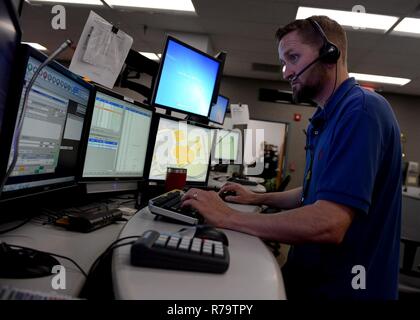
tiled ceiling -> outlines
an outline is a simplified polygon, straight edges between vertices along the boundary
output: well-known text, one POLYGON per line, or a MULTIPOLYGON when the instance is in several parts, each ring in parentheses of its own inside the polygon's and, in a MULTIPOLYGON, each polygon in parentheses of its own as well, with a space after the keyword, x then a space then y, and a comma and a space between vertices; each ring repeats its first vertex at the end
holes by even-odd
MULTIPOLYGON (((124 10, 90 6, 65 5, 66 11, 66 30, 52 30, 51 25, 51 4, 38 5, 25 3, 21 18, 25 41, 39 42, 52 50, 68 37, 77 42, 91 9, 119 27, 134 38, 133 50, 161 52, 166 33, 173 31, 199 34, 208 36, 214 52, 224 51, 228 53, 224 71, 225 75, 259 79, 282 80, 281 74, 254 70, 252 64, 261 64, 278 65, 278 56, 274 34, 278 27, 294 20, 298 6, 302 5, 323 8, 349 10, 356 4, 363 5, 368 13, 392 15, 400 17, 409 16, 419 16, 418 7, 420 0, 384 0, 352 1, 321 0, 317 1, 300 0, 192 0, 198 15, 156 12, 128 9, 124 10)), ((349 41, 349 68, 350 72, 367 73, 408 78, 413 80, 407 85, 402 87, 386 85, 375 86, 383 91, 416 95, 420 95, 420 38, 409 37, 352 30, 346 28, 349 41)), ((64 58, 70 60, 73 53, 69 52, 64 58)))

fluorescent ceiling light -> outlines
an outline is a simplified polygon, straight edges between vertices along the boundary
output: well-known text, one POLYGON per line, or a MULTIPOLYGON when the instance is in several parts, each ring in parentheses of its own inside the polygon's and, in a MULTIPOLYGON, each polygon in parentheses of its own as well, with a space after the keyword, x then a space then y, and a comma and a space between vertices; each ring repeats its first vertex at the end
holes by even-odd
POLYGON ((45 51, 47 50, 47 48, 38 43, 28 42, 23 42, 21 43, 26 44, 38 50, 45 51))
POLYGON ((150 52, 140 52, 139 50, 139 53, 152 60, 159 61, 161 57, 161 54, 158 54, 150 52))
POLYGON ((327 16, 336 21, 340 24, 344 26, 348 26, 353 27, 357 30, 358 29, 373 29, 385 31, 389 30, 396 22, 399 17, 357 12, 337 10, 325 9, 306 7, 299 7, 297 12, 296 19, 304 19, 314 15, 323 15, 327 16))
POLYGON ((158 9, 165 10, 184 11, 195 12, 195 9, 193 5, 191 0, 105 0, 106 3, 112 6, 119 6, 141 8, 158 9))
POLYGON ((61 3, 76 4, 95 5, 103 5, 103 3, 99 0, 31 0, 29 1, 34 3, 38 2, 55 3, 61 3))
POLYGON ((389 84, 397 85, 401 86, 405 85, 411 81, 411 79, 384 76, 367 74, 355 73, 349 73, 349 76, 352 77, 356 78, 357 80, 371 82, 389 84))
POLYGON ((405 18, 393 29, 392 33, 399 33, 416 34, 420 34, 420 19, 412 18, 405 18))

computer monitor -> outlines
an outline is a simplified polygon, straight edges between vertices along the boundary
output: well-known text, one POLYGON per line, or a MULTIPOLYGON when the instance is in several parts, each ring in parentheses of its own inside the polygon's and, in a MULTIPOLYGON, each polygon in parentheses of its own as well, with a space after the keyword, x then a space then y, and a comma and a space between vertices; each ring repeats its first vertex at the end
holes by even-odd
POLYGON ((207 126, 195 123, 184 121, 163 115, 159 115, 157 119, 156 139, 153 148, 149 177, 149 181, 165 181, 168 167, 183 168, 187 168, 187 185, 195 185, 206 186, 210 167, 210 159, 213 142, 213 130, 207 126))
POLYGON ((218 164, 220 162, 227 164, 232 163, 238 160, 238 158, 240 147, 240 130, 231 130, 217 129, 215 146, 214 151, 214 158, 218 164))
POLYGON ((229 105, 229 98, 226 97, 219 94, 217 100, 216 104, 212 105, 210 114, 209 119, 210 121, 218 124, 223 125, 228 105, 229 105))
POLYGON ((2 180, 6 171, 10 150, 11 140, 13 136, 14 126, 10 124, 10 119, 17 108, 19 91, 16 88, 16 76, 20 67, 17 61, 19 53, 19 47, 21 39, 21 31, 16 12, 10 0, 0 1, 0 181, 2 180))
POLYGON ((85 133, 84 155, 81 181, 88 183, 88 192, 101 192, 133 189, 137 189, 137 184, 132 181, 141 180, 144 176, 145 163, 153 112, 151 108, 116 93, 97 86, 92 106, 88 115, 88 125, 85 133), (96 187, 91 182, 100 182, 96 187), (123 181, 130 181, 133 183, 127 183, 123 181))
MULTIPOLYGON (((76 178, 80 153, 80 145, 87 107, 93 91, 93 87, 61 65, 56 62, 52 62, 42 70, 29 93, 28 102, 28 108, 24 115, 24 120, 19 142, 19 150, 17 162, 4 188, 2 195, 3 200, 22 196, 26 196, 76 185, 76 178)), ((16 121, 23 109, 23 100, 27 84, 39 66, 48 57, 29 46, 23 45, 22 61, 19 62, 26 67, 19 84, 21 89, 20 102, 17 114, 13 120, 16 126, 16 121)), ((11 163, 13 156, 13 150, 9 156, 9 163, 11 163)))
POLYGON ((221 62, 217 59, 186 44, 168 35, 155 86, 152 101, 152 105, 170 110, 181 112, 192 115, 196 115, 208 118, 216 82, 220 69, 221 62))

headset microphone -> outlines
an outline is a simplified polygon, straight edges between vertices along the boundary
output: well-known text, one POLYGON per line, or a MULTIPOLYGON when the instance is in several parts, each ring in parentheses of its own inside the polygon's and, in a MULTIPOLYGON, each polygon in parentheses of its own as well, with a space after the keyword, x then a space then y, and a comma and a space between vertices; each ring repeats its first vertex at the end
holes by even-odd
POLYGON ((292 78, 291 77, 290 82, 294 82, 295 81, 306 71, 314 64, 320 60, 321 60, 321 56, 319 56, 310 63, 307 65, 292 78))

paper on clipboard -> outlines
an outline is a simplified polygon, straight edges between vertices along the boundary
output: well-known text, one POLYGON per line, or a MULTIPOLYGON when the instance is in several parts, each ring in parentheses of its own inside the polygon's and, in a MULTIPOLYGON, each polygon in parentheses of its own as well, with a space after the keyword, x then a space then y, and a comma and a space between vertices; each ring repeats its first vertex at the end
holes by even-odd
POLYGON ((122 31, 114 28, 113 25, 92 11, 91 11, 80 38, 75 52, 72 59, 69 69, 73 72, 89 78, 93 81, 112 89, 121 70, 133 42, 133 38, 122 31))
POLYGON ((231 104, 230 107, 231 112, 232 122, 233 125, 240 124, 248 124, 249 120, 249 112, 248 105, 244 104, 231 104))

